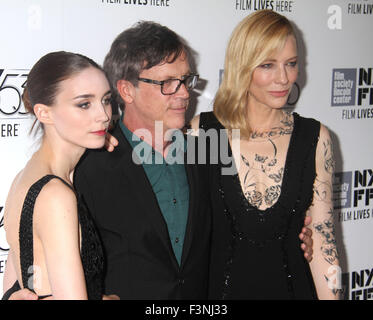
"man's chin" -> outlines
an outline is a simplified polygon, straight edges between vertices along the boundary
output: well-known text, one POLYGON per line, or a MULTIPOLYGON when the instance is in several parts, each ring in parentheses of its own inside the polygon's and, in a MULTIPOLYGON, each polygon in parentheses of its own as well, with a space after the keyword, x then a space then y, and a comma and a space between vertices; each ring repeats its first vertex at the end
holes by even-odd
POLYGON ((181 119, 170 122, 166 124, 167 127, 172 130, 180 130, 184 128, 185 124, 185 115, 183 115, 181 119))

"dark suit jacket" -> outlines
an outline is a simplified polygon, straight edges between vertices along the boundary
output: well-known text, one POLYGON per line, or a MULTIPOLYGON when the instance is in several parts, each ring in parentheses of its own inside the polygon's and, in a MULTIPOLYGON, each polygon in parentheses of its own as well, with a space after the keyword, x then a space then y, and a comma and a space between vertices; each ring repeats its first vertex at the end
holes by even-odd
POLYGON ((94 219, 103 243, 106 260, 105 294, 118 294, 121 299, 205 299, 207 295, 208 270, 210 243, 210 209, 207 171, 203 165, 191 164, 185 165, 190 191, 190 199, 187 226, 181 262, 179 266, 173 252, 168 233, 167 226, 159 207, 154 193, 142 166, 133 163, 131 146, 117 126, 113 133, 120 143, 111 154, 105 150, 89 150, 82 158, 75 172, 74 183, 78 192, 82 195, 94 219))

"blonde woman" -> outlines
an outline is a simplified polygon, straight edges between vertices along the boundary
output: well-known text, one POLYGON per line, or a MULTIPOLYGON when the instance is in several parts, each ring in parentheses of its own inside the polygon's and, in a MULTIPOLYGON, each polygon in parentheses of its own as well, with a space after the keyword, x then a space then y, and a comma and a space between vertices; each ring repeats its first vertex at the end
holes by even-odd
POLYGON ((212 166, 211 187, 213 213, 212 244, 209 299, 338 299, 336 280, 339 270, 334 231, 332 197, 332 176, 334 162, 329 131, 316 120, 304 118, 295 113, 291 114, 283 110, 298 75, 298 64, 297 41, 291 24, 284 16, 269 10, 258 11, 243 19, 235 29, 227 47, 223 80, 215 98, 213 112, 203 113, 191 121, 194 129, 227 129, 229 140, 233 129, 240 129, 240 151, 237 156, 233 151, 236 174, 222 175, 223 164, 212 166), (313 242, 313 260, 308 264, 300 248, 301 244, 299 236, 306 215, 312 217, 313 242))

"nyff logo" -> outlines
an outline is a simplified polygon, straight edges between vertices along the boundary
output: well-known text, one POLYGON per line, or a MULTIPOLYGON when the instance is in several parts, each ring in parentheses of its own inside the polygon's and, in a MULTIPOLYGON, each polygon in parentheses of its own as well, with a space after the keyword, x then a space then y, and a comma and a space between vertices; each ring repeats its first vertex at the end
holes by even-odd
POLYGON ((369 169, 365 170, 361 171, 363 172, 357 171, 355 171, 354 184, 354 207, 356 207, 360 204, 367 206, 370 205, 370 202, 373 198, 373 170, 369 169))
POLYGON ((353 271, 350 273, 344 273, 342 276, 342 281, 344 290, 344 298, 345 300, 349 299, 354 300, 373 300, 373 269, 361 269, 363 270, 353 271))

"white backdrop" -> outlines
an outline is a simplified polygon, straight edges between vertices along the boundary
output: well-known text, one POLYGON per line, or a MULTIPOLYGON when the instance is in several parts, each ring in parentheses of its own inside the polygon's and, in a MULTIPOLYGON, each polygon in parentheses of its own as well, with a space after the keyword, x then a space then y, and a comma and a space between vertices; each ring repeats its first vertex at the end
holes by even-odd
MULTIPOLYGON (((337 228, 346 299, 373 299, 373 250, 368 248, 373 239, 372 227, 373 223, 373 153, 371 140, 373 111, 373 47, 371 33, 373 26, 373 0, 266 0, 41 0, 0 0, 0 27, 2 31, 0 57, 0 284, 0 296, 8 248, 2 223, 3 213, 6 197, 10 184, 17 172, 23 167, 35 148, 36 139, 28 135, 31 122, 20 101, 20 95, 29 70, 39 57, 50 51, 63 50, 83 53, 101 64, 115 36, 139 20, 152 20, 168 26, 182 36, 198 54, 197 69, 205 85, 198 93, 189 116, 212 109, 212 101, 218 86, 223 63, 226 43, 235 25, 245 16, 258 9, 269 8, 285 15, 296 25, 300 46, 301 63, 299 85, 299 101, 292 108, 301 115, 318 119, 330 129, 333 139, 337 164, 334 187, 337 228)), ((296 93, 292 99, 298 98, 296 93)))

